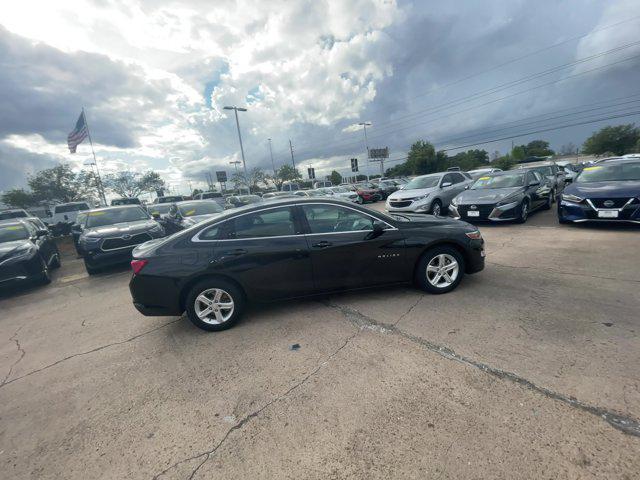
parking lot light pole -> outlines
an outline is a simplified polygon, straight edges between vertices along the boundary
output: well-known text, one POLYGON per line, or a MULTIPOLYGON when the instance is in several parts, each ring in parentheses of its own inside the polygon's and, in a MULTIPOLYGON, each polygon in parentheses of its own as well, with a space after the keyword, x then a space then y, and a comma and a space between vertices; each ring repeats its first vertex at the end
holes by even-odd
POLYGON ((369 151, 367 135, 366 128, 367 126, 371 126, 373 124, 370 122, 361 122, 357 125, 363 126, 365 144, 367 160, 367 181, 369 181, 369 151))
POLYGON ((223 109, 226 110, 234 110, 236 123, 240 146, 245 180, 250 193, 249 180, 246 164, 241 134, 240 125, 239 127, 238 111, 245 112, 248 110, 242 107, 232 106, 224 106, 223 109))

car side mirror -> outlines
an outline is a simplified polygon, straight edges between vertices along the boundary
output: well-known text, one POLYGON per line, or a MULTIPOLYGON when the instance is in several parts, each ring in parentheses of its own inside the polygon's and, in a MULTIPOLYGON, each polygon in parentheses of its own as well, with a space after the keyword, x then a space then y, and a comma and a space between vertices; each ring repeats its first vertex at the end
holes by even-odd
POLYGON ((38 229, 36 232, 36 237, 40 237, 45 236, 49 234, 49 231, 44 229, 38 229))
POLYGON ((369 239, 372 239, 378 237, 383 234, 385 230, 386 224, 380 221, 376 220, 377 221, 373 221, 372 227, 372 231, 368 233, 367 237, 365 238, 369 239))
POLYGON ((452 185, 452 182, 445 182, 441 184, 441 188, 443 188, 448 187, 452 185))
POLYGON ((530 186, 536 186, 540 185, 540 182, 538 181, 532 181, 534 182, 530 182, 529 185, 530 186))
POLYGON ((470 187, 470 185, 467 185, 463 188, 466 190, 468 190, 470 187))
POLYGON ((568 176, 567 175, 564 179, 564 182, 567 183, 571 183, 573 182, 573 178, 568 176))

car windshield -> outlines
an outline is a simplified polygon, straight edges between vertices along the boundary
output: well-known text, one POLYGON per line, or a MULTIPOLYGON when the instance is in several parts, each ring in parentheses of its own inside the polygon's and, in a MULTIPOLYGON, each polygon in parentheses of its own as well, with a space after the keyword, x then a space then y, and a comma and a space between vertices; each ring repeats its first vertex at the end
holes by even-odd
POLYGON ((78 203, 80 204, 75 204, 59 205, 54 207, 55 214, 56 213, 66 213, 75 211, 88 210, 90 209, 88 205, 85 203, 78 203))
POLYGON ((240 201, 241 202, 246 204, 257 203, 261 201, 262 200, 260 196, 254 195, 243 195, 245 196, 241 196, 237 197, 240 201))
POLYGON ((178 205, 178 209, 181 215, 185 217, 204 215, 219 213, 223 212, 225 210, 215 202, 211 201, 204 201, 200 202, 183 203, 178 205))
POLYGON ((553 175, 552 167, 550 166, 538 166, 540 167, 535 167, 530 169, 539 173, 544 176, 549 176, 553 175))
POLYGON ((111 205, 114 206, 125 205, 140 204, 140 200, 137 198, 122 198, 120 199, 116 199, 111 202, 111 205))
POLYGON ((8 242, 27 239, 29 238, 29 233, 27 229, 22 225, 6 225, 4 226, 0 225, 0 243, 8 242))
POLYGON ((150 214, 152 215, 156 214, 161 215, 167 214, 171 206, 171 204, 154 204, 148 207, 148 209, 150 214))
POLYGON ((145 211, 140 208, 123 207, 106 210, 101 210, 91 211, 87 213, 87 218, 86 225, 90 228, 126 222, 130 222, 148 219, 149 217, 145 211))
POLYGON ((15 218, 27 217, 28 216, 25 211, 19 210, 15 210, 17 211, 10 211, 0 212, 0 220, 4 220, 8 219, 15 218))
POLYGON ((511 174, 492 176, 484 176, 477 179, 475 183, 471 187, 471 189, 484 189, 505 188, 509 188, 523 186, 524 175, 520 173, 518 174, 511 174))
POLYGON ((204 199, 217 198, 222 198, 222 194, 218 192, 206 192, 201 195, 203 200, 204 199))
POLYGON ((436 187, 440 180, 441 176, 426 176, 420 177, 415 178, 408 183, 406 185, 404 189, 407 190, 416 189, 420 189, 436 187))
POLYGON ((575 181, 581 183, 602 182, 611 181, 636 181, 640 180, 640 161, 638 162, 622 162, 592 166, 584 168, 575 181))
POLYGON ((336 193, 345 193, 349 191, 346 187, 333 187, 331 190, 336 193))

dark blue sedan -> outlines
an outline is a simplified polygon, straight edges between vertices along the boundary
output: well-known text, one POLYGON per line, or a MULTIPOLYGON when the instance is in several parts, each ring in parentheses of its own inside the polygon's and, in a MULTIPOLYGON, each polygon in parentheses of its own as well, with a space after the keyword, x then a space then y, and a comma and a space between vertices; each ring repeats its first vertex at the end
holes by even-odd
POLYGON ((616 221, 640 223, 640 158, 612 158, 584 168, 582 172, 577 176, 574 182, 565 188, 558 206, 558 217, 560 223, 601 221, 616 221))

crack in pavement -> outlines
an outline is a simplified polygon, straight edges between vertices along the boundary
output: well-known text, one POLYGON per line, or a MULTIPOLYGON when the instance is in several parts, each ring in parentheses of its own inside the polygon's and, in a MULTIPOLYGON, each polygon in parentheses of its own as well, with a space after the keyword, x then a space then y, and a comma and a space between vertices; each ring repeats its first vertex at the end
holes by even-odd
POLYGON ((346 319, 357 325, 384 333, 388 332, 398 335, 431 351, 449 360, 454 360, 477 369, 501 379, 510 381, 555 400, 559 401, 572 407, 600 417, 616 429, 630 435, 640 437, 640 420, 628 415, 623 415, 602 407, 591 405, 575 398, 538 385, 531 381, 515 373, 500 369, 456 353, 455 351, 446 346, 437 344, 418 336, 401 330, 394 325, 380 322, 352 308, 327 302, 324 305, 342 312, 346 319))
POLYGON ((407 310, 407 311, 400 315, 397 320, 392 324, 395 326, 397 326, 401 320, 402 320, 417 307, 418 304, 424 299, 425 295, 421 295, 415 302, 415 303, 410 306, 407 310))
POLYGON ((531 266, 519 266, 502 264, 490 261, 486 261, 486 263, 492 265, 505 268, 520 269, 526 269, 543 271, 557 275, 564 275, 585 277, 606 280, 620 281, 625 282, 640 283, 640 280, 622 278, 608 277, 602 276, 583 273, 578 273, 559 271, 553 269, 545 268, 539 268, 531 266))
POLYGON ((58 360, 45 366, 31 371, 23 375, 2 383, 0 387, 1 388, 14 382, 43 371, 73 358, 90 354, 115 346, 121 345, 132 341, 154 332, 174 323, 182 319, 180 316, 179 318, 161 325, 150 330, 146 331, 124 340, 100 346, 90 350, 73 354, 58 360))
POLYGON ((1 383, 0 382, 0 387, 6 384, 15 366, 23 359, 26 354, 26 352, 22 347, 17 337, 18 334, 22 327, 21 325, 16 331, 8 340, 15 342, 17 350, 20 354, 19 358, 11 365, 8 372, 1 383))
POLYGON ((204 457, 200 463, 194 468, 188 478, 188 480, 192 480, 200 469, 223 445, 234 431, 240 430, 253 419, 259 416, 263 411, 284 398, 303 385, 314 376, 330 361, 352 341, 362 330, 360 327, 356 332, 347 337, 341 345, 329 355, 313 370, 283 393, 274 398, 258 409, 247 415, 238 422, 228 429, 219 442, 209 450, 178 461, 174 463, 151 478, 156 480, 163 476, 171 470, 176 468, 182 464, 204 457))

